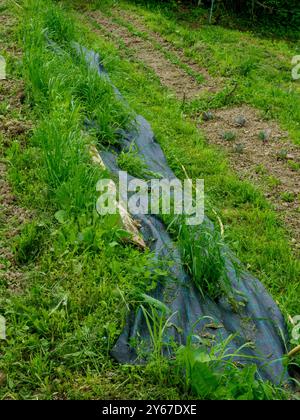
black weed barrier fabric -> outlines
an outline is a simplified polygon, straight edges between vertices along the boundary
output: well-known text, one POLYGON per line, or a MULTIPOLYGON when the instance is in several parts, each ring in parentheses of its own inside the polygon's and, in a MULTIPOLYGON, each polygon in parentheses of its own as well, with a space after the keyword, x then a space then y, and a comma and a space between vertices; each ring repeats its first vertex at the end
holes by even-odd
MULTIPOLYGON (((157 261, 167 261, 169 274, 162 277, 151 296, 162 302, 169 308, 171 316, 171 325, 167 330, 164 338, 166 355, 171 352, 169 343, 185 344, 190 334, 214 337, 215 342, 220 343, 233 334, 233 339, 228 341, 228 354, 236 352, 242 345, 251 342, 252 346, 246 346, 234 360, 242 363, 256 363, 261 377, 277 384, 287 376, 282 361, 286 351, 284 343, 288 337, 285 321, 278 307, 260 282, 245 270, 234 256, 229 256, 226 249, 226 266, 233 290, 237 290, 236 299, 244 300, 244 305, 240 305, 238 311, 234 309, 226 297, 214 301, 207 297, 203 297, 184 268, 178 248, 171 238, 166 227, 157 216, 149 215, 132 216, 142 225, 140 231, 146 244, 153 252, 157 261)), ((122 151, 128 151, 133 142, 150 171, 161 174, 165 178, 171 180, 176 178, 169 166, 149 124, 142 116, 136 115, 132 124, 134 128, 129 132, 118 132, 122 151)), ((110 354, 120 363, 143 363, 137 352, 137 343, 145 343, 142 347, 150 352, 152 344, 148 326, 143 312, 140 308, 129 314, 126 325, 110 354)), ((77 45, 77 49, 83 54, 90 67, 97 69, 99 76, 111 80, 101 64, 99 55, 77 45)), ((117 150, 101 151, 101 157, 112 174, 118 175, 117 150)), ((208 229, 214 230, 212 223, 206 217, 204 221, 208 229)), ((116 96, 125 103, 119 91, 113 86, 116 96)))

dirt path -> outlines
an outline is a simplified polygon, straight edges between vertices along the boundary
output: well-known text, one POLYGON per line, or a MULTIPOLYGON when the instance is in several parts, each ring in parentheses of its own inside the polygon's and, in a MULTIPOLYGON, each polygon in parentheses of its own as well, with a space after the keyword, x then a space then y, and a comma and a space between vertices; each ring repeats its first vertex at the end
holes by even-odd
POLYGON ((126 48, 130 50, 135 59, 142 62, 147 66, 152 69, 160 80, 162 85, 173 91, 178 99, 182 99, 190 100, 197 97, 203 92, 208 90, 214 92, 219 88, 218 84, 209 75, 209 74, 195 64, 190 63, 185 58, 184 64, 189 66, 191 70, 204 78, 203 84, 199 84, 197 80, 185 71, 179 66, 168 60, 162 51, 176 53, 176 59, 179 60, 182 58, 177 52, 169 43, 165 44, 160 44, 160 51, 153 44, 159 40, 152 37, 144 32, 147 38, 145 39, 130 32, 125 26, 121 26, 110 18, 97 11, 88 14, 88 16, 104 29, 110 36, 124 44, 126 48))

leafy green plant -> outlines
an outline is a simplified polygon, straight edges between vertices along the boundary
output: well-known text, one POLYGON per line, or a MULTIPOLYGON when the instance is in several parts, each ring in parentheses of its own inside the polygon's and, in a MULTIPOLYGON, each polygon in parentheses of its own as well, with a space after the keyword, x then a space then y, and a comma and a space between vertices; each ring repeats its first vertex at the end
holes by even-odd
POLYGON ((284 161, 287 160, 288 152, 286 149, 282 149, 278 151, 277 154, 277 159, 280 160, 284 161))
POLYGON ((253 359, 253 364, 243 365, 236 362, 235 360, 240 357, 244 358, 243 350, 248 344, 242 346, 231 354, 230 349, 230 344, 234 337, 233 334, 222 342, 213 346, 209 351, 197 343, 197 336, 190 334, 186 345, 179 348, 177 352, 177 363, 184 369, 185 375, 185 387, 192 390, 193 394, 203 399, 250 400, 286 399, 287 395, 282 389, 275 387, 270 383, 258 379, 257 374, 257 369, 253 359))
POLYGON ((163 356, 163 350, 169 347, 165 340, 165 334, 168 328, 172 327, 171 320, 175 315, 175 313, 170 315, 168 308, 164 306, 161 302, 157 301, 157 303, 153 304, 153 297, 149 305, 149 298, 147 295, 143 295, 145 300, 148 304, 148 309, 143 305, 141 305, 141 309, 145 318, 151 341, 151 358, 158 360, 163 356))
POLYGON ((138 178, 143 178, 147 172, 147 166, 146 164, 139 155, 137 149, 132 143, 128 151, 122 151, 117 158, 117 162, 121 170, 126 171, 132 176, 138 178))
POLYGON ((280 179, 279 179, 272 175, 271 175, 267 177, 267 185, 268 183, 269 187, 274 188, 280 185, 281 183, 280 179))
POLYGON ((245 145, 241 143, 237 143, 239 144, 235 144, 233 148, 233 150, 234 152, 239 154, 243 154, 245 149, 245 145))
POLYGON ((236 138, 236 134, 234 132, 230 131, 226 131, 222 133, 222 139, 229 142, 235 140, 236 138))
POLYGON ((267 174, 267 170, 264 164, 258 164, 257 166, 256 164, 255 171, 256 173, 261 175, 265 175, 267 174))
POLYGON ((14 245, 16 257, 17 261, 21 264, 32 262, 40 253, 42 244, 44 240, 45 232, 45 225, 37 222, 30 222, 25 225, 20 234, 17 238, 14 245))
POLYGON ((260 131, 259 134, 259 139, 263 142, 264 142, 268 141, 270 137, 270 133, 266 130, 262 130, 264 131, 260 131))
POLYGON ((290 192, 286 191, 281 194, 281 199, 285 202, 290 203, 294 202, 296 197, 294 193, 292 192, 290 192))
POLYGON ((296 162, 292 160, 288 160, 287 163, 290 169, 291 169, 296 172, 299 171, 300 171, 300 163, 296 162))

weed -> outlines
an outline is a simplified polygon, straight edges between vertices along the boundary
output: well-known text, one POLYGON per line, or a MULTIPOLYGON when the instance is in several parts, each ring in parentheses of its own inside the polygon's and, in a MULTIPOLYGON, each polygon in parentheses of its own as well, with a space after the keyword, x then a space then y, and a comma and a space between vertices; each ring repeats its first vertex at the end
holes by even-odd
POLYGON ((204 121, 209 121, 214 119, 214 116, 212 112, 208 111, 207 112, 203 112, 202 117, 204 121))
POLYGON ((256 173, 262 175, 266 175, 267 171, 267 170, 263 164, 258 164, 260 165, 256 165, 255 170, 256 173))
POLYGON ((286 149, 281 149, 281 150, 277 152, 277 160, 283 160, 281 161, 287 160, 288 152, 286 149))
POLYGON ((146 164, 139 155, 137 150, 133 144, 131 144, 130 148, 127 152, 123 151, 120 153, 117 159, 118 164, 121 170, 127 171, 131 176, 138 178, 142 178, 144 177, 146 172, 147 172, 147 166, 146 164))
POLYGON ((272 175, 271 175, 267 177, 267 182, 269 187, 274 188, 280 185, 281 183, 281 181, 279 179, 272 175))
POLYGON ((226 141, 230 142, 236 139, 236 133, 235 133, 231 131, 227 131, 222 133, 222 139, 226 141))
POLYGON ((296 162, 295 162, 292 160, 288 160, 287 163, 290 169, 292 169, 294 171, 299 171, 300 169, 300 163, 296 162))
POLYGON ((162 359, 165 355, 166 350, 169 351, 170 343, 167 342, 167 336, 166 338, 167 329, 173 327, 173 325, 171 322, 172 318, 177 314, 175 313, 170 315, 167 308, 162 308, 161 303, 159 308, 151 303, 149 309, 146 309, 144 305, 141 305, 141 309, 145 318, 151 341, 151 350, 150 354, 148 349, 148 353, 152 359, 158 361, 162 359))
POLYGON ((270 138, 270 132, 267 130, 262 130, 264 131, 260 131, 259 134, 259 139, 263 142, 267 142, 270 138))
POLYGON ((245 149, 245 145, 241 143, 237 143, 239 144, 235 144, 233 148, 233 150, 234 152, 239 154, 243 154, 245 149))
POLYGON ((241 116, 236 117, 234 121, 236 126, 239 127, 244 127, 246 125, 247 121, 245 117, 241 115, 241 116))
MULTIPOLYGON (((42 16, 43 20, 43 24, 46 33, 49 38, 55 42, 62 44, 69 43, 74 40, 75 35, 75 31, 74 24, 73 20, 69 18, 59 5, 55 7, 51 7, 45 8, 42 16)), ((32 1, 31 5, 34 7, 34 3, 32 1)), ((39 8, 38 13, 41 12, 39 8)))
POLYGON ((281 195, 281 199, 285 202, 290 203, 294 202, 296 197, 294 193, 292 192, 283 192, 281 195))
POLYGON ((2 115, 4 116, 8 113, 10 106, 7 100, 5 100, 1 102, 0 107, 0 115, 2 115))

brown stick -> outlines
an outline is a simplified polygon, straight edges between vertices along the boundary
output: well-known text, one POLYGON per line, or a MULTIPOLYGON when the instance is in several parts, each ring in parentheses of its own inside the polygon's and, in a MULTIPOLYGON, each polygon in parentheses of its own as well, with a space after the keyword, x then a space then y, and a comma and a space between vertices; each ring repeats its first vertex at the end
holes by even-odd
POLYGON ((300 353, 300 345, 299 345, 293 349, 288 353, 288 357, 292 358, 293 357, 299 353, 300 353))

